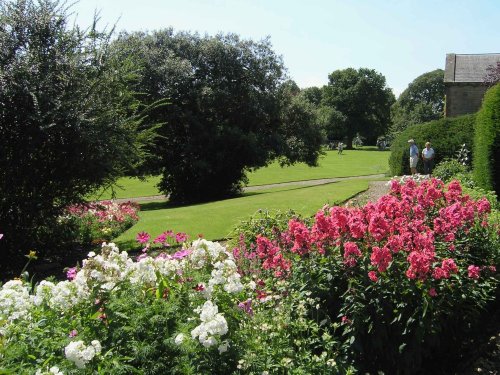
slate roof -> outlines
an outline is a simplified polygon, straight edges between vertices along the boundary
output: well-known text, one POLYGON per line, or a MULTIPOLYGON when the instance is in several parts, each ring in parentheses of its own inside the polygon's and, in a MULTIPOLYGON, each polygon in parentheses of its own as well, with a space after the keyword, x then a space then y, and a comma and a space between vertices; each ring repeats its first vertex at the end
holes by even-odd
POLYGON ((484 81, 484 78, 487 73, 487 68, 491 65, 495 66, 498 61, 500 61, 500 54, 446 54, 446 62, 444 78, 444 82, 464 82, 479 83, 484 81))

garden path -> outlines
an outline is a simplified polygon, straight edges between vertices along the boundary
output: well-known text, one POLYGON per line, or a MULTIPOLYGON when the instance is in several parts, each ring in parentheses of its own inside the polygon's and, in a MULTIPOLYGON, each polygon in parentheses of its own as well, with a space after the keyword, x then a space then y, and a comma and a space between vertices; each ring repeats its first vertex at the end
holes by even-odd
MULTIPOLYGON (((245 192, 264 190, 281 187, 292 186, 314 186, 332 183, 346 180, 359 179, 376 179, 385 178, 385 174, 374 174, 370 175, 346 177, 342 177, 321 179, 297 181, 293 181, 289 182, 254 186, 245 187, 243 190, 245 192)), ((147 196, 126 198, 115 199, 116 203, 128 202, 151 201, 164 200, 168 198, 164 195, 155 195, 151 196, 147 196)), ((370 189, 374 183, 370 182, 370 189)), ((385 181, 376 181, 385 184, 385 181)), ((380 186, 382 184, 377 184, 373 186, 380 186)))

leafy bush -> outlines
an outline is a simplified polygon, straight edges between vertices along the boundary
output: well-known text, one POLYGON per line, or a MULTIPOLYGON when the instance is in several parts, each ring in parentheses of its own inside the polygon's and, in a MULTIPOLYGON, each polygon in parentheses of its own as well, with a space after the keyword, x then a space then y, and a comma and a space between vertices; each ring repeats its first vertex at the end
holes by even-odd
POLYGON ((143 94, 141 104, 148 105, 167 99, 170 105, 157 107, 148 114, 147 121, 162 124, 158 130, 160 137, 150 151, 151 156, 147 172, 163 175, 158 188, 169 195, 172 201, 204 201, 221 198, 238 192, 246 181, 246 171, 263 166, 280 156, 293 163, 300 161, 315 165, 320 152, 321 132, 314 122, 314 114, 309 106, 301 100, 293 100, 285 93, 288 86, 282 59, 274 52, 268 39, 259 41, 245 40, 234 34, 211 36, 165 29, 147 33, 122 33, 112 46, 124 56, 132 56, 140 67, 140 84, 134 88, 143 94))
POLYGON ((437 164, 433 171, 433 176, 440 179, 445 182, 449 182, 456 175, 460 173, 467 173, 467 167, 462 164, 458 161, 454 159, 446 159, 437 164))
POLYGON ((319 307, 320 319, 342 326, 338 332, 348 363, 354 363, 360 371, 395 373, 417 373, 426 359, 432 357, 434 364, 440 355, 444 358, 456 349, 455 345, 461 342, 461 334, 477 321, 480 312, 494 297, 499 280, 495 270, 499 260, 498 222, 489 224, 487 220, 490 204, 485 198, 474 201, 463 195, 459 182, 453 181, 447 188, 437 179, 423 181, 418 187, 413 179, 407 179, 404 184, 392 183, 391 194, 383 197, 376 204, 369 204, 362 209, 337 207, 325 208, 318 212, 312 225, 307 225, 296 219, 290 220, 288 230, 268 238, 258 236, 254 251, 257 258, 261 259, 263 268, 274 274, 277 280, 287 276, 292 289, 306 288, 321 302, 319 307))
MULTIPOLYGON (((319 302, 306 290, 288 290, 286 283, 269 290, 265 281, 249 272, 239 273, 234 255, 219 244, 200 239, 174 253, 162 253, 155 257, 142 253, 135 262, 124 252, 120 253, 114 244, 104 244, 99 255, 90 253, 80 270, 72 269, 67 273, 70 280, 57 283, 46 280, 34 287, 20 280, 9 281, 0 288, 0 325, 2 336, 0 371, 25 374, 55 366, 65 373, 85 373, 212 374, 280 372, 313 373, 350 373, 338 357, 338 345, 331 326, 318 320, 315 305, 319 302)), ((164 245, 164 239, 160 234, 161 241, 149 243, 149 235, 142 233, 137 236, 147 249, 164 245)))
MULTIPOLYGON (((447 158, 455 158, 457 152, 463 144, 472 145, 473 130, 475 121, 475 115, 468 115, 455 118, 446 118, 422 124, 411 126, 400 133, 393 141, 391 147, 391 155, 389 161, 390 170, 392 175, 398 175, 409 174, 409 153, 407 140, 414 139, 421 153, 426 141, 430 141, 435 152, 435 165, 447 158)), ((419 162, 417 169, 421 174, 423 171, 423 163, 419 162)))
POLYGON ((57 283, 45 280, 34 287, 22 280, 11 280, 0 288, 1 372, 30 373, 56 366, 65 373, 231 374, 242 373, 351 374, 355 372, 417 373, 428 358, 434 367, 437 360, 457 351, 456 345, 475 322, 482 309, 494 298, 499 279, 496 269, 500 260, 499 222, 489 218, 490 204, 485 197, 475 201, 464 195, 458 182, 453 180, 446 188, 438 179, 426 179, 419 183, 409 177, 402 183, 393 180, 390 194, 362 208, 323 207, 312 220, 303 221, 292 213, 271 214, 263 212, 238 226, 232 252, 216 243, 198 239, 189 246, 170 251, 166 243, 185 241, 185 236, 168 231, 153 239, 148 233, 138 233, 137 240, 144 244, 144 251, 135 261, 111 244, 103 244, 100 254, 90 253, 80 268, 68 271, 69 280, 57 283), (163 251, 157 257, 150 254, 155 248, 163 251))
POLYGON ((498 165, 500 162, 500 83, 486 91, 481 110, 477 113, 476 126, 474 140, 474 151, 473 170, 475 179, 480 186, 487 190, 495 190, 498 194, 500 191, 500 170, 498 165))
POLYGON ((0 225, 5 236, 0 246, 3 256, 0 261, 0 270, 13 269, 26 252, 34 248, 40 255, 46 255, 60 245, 57 233, 54 229, 58 217, 66 206, 83 200, 88 193, 104 184, 110 183, 126 169, 138 162, 142 156, 141 147, 149 131, 139 129, 140 120, 133 115, 137 103, 133 94, 129 89, 129 82, 134 79, 134 69, 129 60, 114 55, 109 47, 109 34, 93 28, 83 31, 68 23, 67 5, 56 1, 14 0, 3 1, 0 10, 0 225))

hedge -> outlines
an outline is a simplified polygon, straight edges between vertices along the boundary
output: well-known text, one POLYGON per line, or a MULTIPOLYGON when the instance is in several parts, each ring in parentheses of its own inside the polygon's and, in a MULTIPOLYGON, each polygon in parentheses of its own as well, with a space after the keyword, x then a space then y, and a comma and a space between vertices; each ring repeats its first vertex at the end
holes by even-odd
MULTIPOLYGON (((475 114, 452 118, 444 118, 426 123, 411 126, 400 133, 394 140, 391 147, 391 155, 389 161, 390 170, 392 175, 402 175, 410 173, 409 164, 409 146, 407 141, 413 138, 419 149, 419 157, 427 141, 431 142, 432 147, 435 151, 435 164, 447 158, 454 158, 459 150, 462 144, 466 144, 468 148, 472 147, 475 122, 475 114)), ((423 164, 420 157, 416 172, 423 173, 423 164)))
POLYGON ((476 126, 474 140, 474 152, 473 173, 474 179, 479 186, 487 190, 495 190, 498 194, 500 191, 500 174, 497 164, 500 160, 500 84, 497 85, 488 90, 484 98, 481 110, 477 113, 476 126))

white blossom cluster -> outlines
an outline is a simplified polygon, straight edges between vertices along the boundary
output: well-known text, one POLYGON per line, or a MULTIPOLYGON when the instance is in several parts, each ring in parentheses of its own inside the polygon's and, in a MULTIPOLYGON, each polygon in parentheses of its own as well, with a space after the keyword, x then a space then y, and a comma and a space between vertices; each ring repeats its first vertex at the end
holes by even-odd
POLYGON ((205 302, 201 308, 197 309, 200 313, 201 324, 196 327, 190 332, 193 339, 198 338, 199 342, 205 347, 209 347, 217 344, 217 340, 215 336, 220 336, 226 334, 228 331, 228 327, 227 322, 222 314, 218 312, 218 306, 209 300, 205 302))
POLYGON ((214 268, 211 273, 211 278, 209 281, 209 288, 213 288, 214 285, 223 285, 224 290, 229 293, 237 293, 243 290, 243 286, 240 280, 241 278, 240 274, 237 271, 237 267, 234 261, 232 257, 223 261, 219 261, 213 264, 214 268))
MULTIPOLYGON (((400 185, 401 184, 405 184, 408 180, 413 179, 416 183, 420 183, 431 178, 430 175, 426 175, 418 174, 419 173, 412 175, 404 175, 399 178, 400 185)), ((397 179, 398 177, 396 176, 392 179, 397 179)), ((390 180, 388 184, 389 186, 390 184, 390 180)))
POLYGON ((70 342, 65 348, 65 354, 67 359, 75 364, 79 368, 81 369, 85 367, 87 363, 91 361, 95 356, 101 354, 101 343, 97 340, 93 340, 89 346, 86 346, 82 340, 70 342))
MULTIPOLYGON (((3 285, 0 290, 0 320, 5 322, 1 331, 18 319, 29 319, 32 308, 50 309, 64 314, 79 304, 95 303, 91 296, 102 291, 108 292, 123 287, 125 281, 141 286, 154 289, 160 278, 178 281, 191 270, 206 268, 209 279, 200 284, 200 296, 207 300, 202 306, 194 311, 200 314, 201 324, 192 331, 191 336, 207 347, 217 343, 216 336, 227 334, 228 326, 223 314, 218 312, 218 307, 211 300, 215 289, 229 293, 238 293, 244 290, 233 255, 218 243, 199 239, 192 243, 192 246, 172 255, 163 254, 157 257, 143 256, 135 263, 125 251, 121 252, 114 243, 103 243, 100 254, 90 252, 87 259, 83 260, 82 267, 70 281, 53 282, 45 280, 39 283, 34 293, 30 295, 31 287, 20 280, 12 280, 3 285)), ((66 347, 66 356, 78 365, 82 366, 101 350, 93 346, 84 346, 83 342, 76 341, 66 347)), ((222 344, 221 350, 227 349, 227 345, 222 344)))
POLYGON ((76 282, 66 281, 62 281, 58 283, 54 283, 43 279, 37 287, 33 299, 34 305, 39 306, 45 303, 50 308, 57 311, 66 311, 70 309, 86 298, 89 294, 86 288, 79 288, 79 286, 76 282))
POLYGON ((102 243, 101 252, 98 256, 93 252, 89 253, 89 258, 83 261, 82 269, 78 273, 74 281, 84 286, 92 287, 96 285, 103 290, 111 290, 119 283, 128 278, 129 274, 133 268, 134 262, 125 251, 120 252, 117 246, 113 243, 102 243))
POLYGON ((65 374, 61 371, 59 369, 57 366, 53 366, 46 370, 44 370, 38 369, 35 374, 36 375, 63 375, 65 374))
POLYGON ((204 239, 198 239, 193 242, 191 248, 190 261, 193 268, 197 268, 199 269, 203 267, 208 263, 214 263, 218 261, 223 254, 227 256, 232 257, 231 253, 226 251, 226 250, 223 246, 216 242, 208 241, 204 239))
POLYGON ((18 319, 25 319, 30 317, 30 311, 33 304, 30 296, 28 287, 20 280, 10 280, 1 287, 0 294, 0 321, 5 320, 12 322, 18 319))

